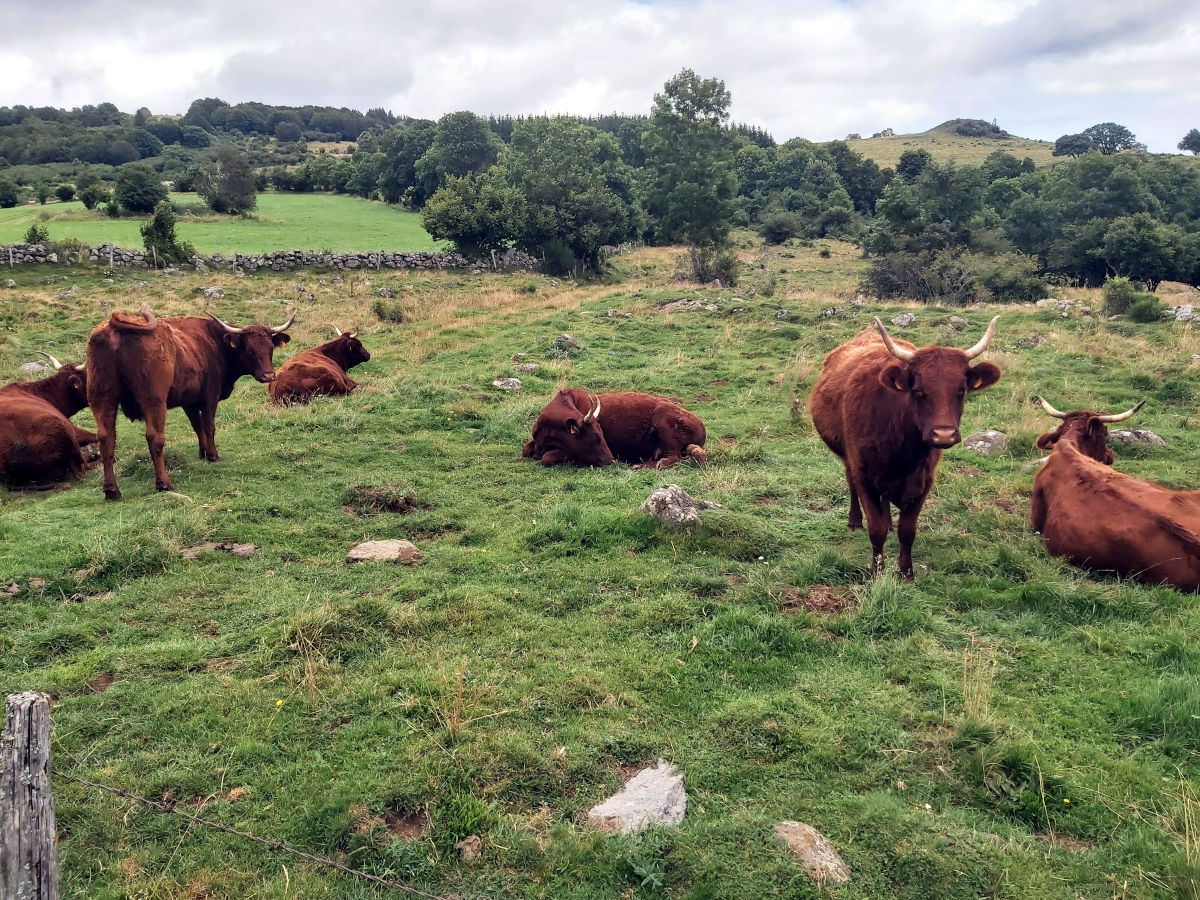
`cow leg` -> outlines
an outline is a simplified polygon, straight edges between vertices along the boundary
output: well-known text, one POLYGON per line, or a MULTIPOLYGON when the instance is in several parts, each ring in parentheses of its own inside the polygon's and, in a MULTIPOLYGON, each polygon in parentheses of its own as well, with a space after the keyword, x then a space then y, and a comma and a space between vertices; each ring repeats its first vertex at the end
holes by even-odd
POLYGON ((852 531, 862 530, 863 526, 863 519, 858 492, 851 477, 848 468, 846 474, 846 478, 848 486, 849 496, 848 529, 852 531))
POLYGON ((84 446, 88 444, 93 444, 99 442, 99 436, 95 433, 79 428, 70 422, 74 438, 78 446, 84 446))
POLYGON ((211 461, 218 461, 215 445, 215 423, 213 423, 203 407, 189 407, 184 409, 197 436, 199 444, 199 459, 211 461))
POLYGON ((870 572, 871 578, 883 573, 884 565, 884 546, 887 535, 891 528, 891 514, 890 505, 886 499, 872 492, 864 491, 859 496, 866 515, 867 530, 872 547, 872 562, 870 572))
POLYGON ((558 449, 552 449, 543 454, 540 459, 543 466, 551 466, 568 461, 568 455, 558 449))
POLYGON ((672 467, 681 462, 682 458, 680 454, 677 453, 673 454, 668 454, 660 457, 653 467, 659 469, 664 469, 672 467))
POLYGON ((165 402, 160 405, 156 404, 152 406, 147 404, 144 408, 146 427, 146 438, 156 477, 156 489, 163 491, 173 491, 174 487, 167 472, 163 456, 165 440, 166 408, 165 402))
POLYGON ((898 563, 899 573, 906 581, 913 581, 914 575, 911 552, 916 534, 918 517, 923 507, 925 498, 923 497, 917 501, 900 509, 897 526, 897 532, 900 548, 898 563))
POLYGON ((93 414, 96 421, 103 469, 103 488, 106 500, 117 501, 123 499, 116 482, 114 469, 115 457, 115 442, 116 408, 115 403, 112 408, 93 409, 93 414))

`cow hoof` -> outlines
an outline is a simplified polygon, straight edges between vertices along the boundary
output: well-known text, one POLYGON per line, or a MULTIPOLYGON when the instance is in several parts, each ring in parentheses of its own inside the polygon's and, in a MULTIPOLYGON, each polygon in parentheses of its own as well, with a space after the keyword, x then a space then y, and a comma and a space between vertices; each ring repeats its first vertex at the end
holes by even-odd
POLYGON ((173 486, 170 482, 164 484, 156 483, 156 489, 159 491, 168 491, 172 492, 175 490, 173 486))
POLYGON ((106 489, 104 492, 106 501, 119 501, 122 499, 122 495, 118 488, 110 490, 106 489))

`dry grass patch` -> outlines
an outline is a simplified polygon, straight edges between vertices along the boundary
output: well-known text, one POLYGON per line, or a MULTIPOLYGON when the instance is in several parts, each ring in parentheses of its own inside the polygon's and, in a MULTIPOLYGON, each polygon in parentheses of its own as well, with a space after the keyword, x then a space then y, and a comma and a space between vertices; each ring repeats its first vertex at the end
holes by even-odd
POLYGON ((786 587, 782 590, 779 603, 779 610, 786 614, 806 613, 819 616, 837 617, 854 608, 858 603, 849 587, 821 584, 814 584, 806 587, 786 587))

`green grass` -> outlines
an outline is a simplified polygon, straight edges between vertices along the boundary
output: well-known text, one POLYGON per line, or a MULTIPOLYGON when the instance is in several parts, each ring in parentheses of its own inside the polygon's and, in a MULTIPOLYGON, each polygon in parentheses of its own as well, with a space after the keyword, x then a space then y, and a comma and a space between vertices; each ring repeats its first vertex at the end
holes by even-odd
POLYGON ((850 140, 846 142, 851 149, 873 160, 882 167, 895 167, 904 151, 925 149, 939 162, 953 161, 965 165, 980 165, 992 152, 1000 150, 1020 158, 1031 157, 1037 166, 1046 166, 1058 161, 1052 154, 1054 143, 1017 137, 998 139, 963 136, 935 129, 926 132, 850 140))
MULTIPOLYGON (((327 338, 326 322, 359 326, 373 360, 354 370, 356 394, 284 410, 269 406, 264 388, 244 378, 218 414, 219 464, 202 463, 182 412, 169 413, 166 458, 181 497, 157 494, 139 422, 119 424, 121 504, 103 502, 98 470, 63 491, 0 494, 0 587, 17 584, 16 595, 0 595, 0 690, 42 689, 54 695, 54 764, 67 773, 115 785, 434 891, 466 898, 823 897, 773 840, 774 822, 801 819, 828 835, 855 873, 838 898, 1186 897, 1195 887, 1199 612, 1194 597, 1080 571, 1049 557, 1027 525, 1034 437, 1052 423, 1028 399, 1042 393, 1056 406, 1119 409, 1150 396, 1136 423, 1164 435, 1169 449, 1121 453, 1120 469, 1181 487, 1194 486, 1198 341, 1184 325, 1088 322, 1029 307, 854 306, 857 259, 845 244, 760 248, 738 250, 754 266, 736 290, 674 282, 678 250, 645 250, 618 258, 618 278, 582 287, 543 276, 397 272, 329 285, 326 275, 196 276, 18 269, 16 289, 0 289, 0 372, 9 380, 36 348, 79 360, 89 329, 112 309, 150 303, 159 315, 200 310, 204 285, 226 288, 217 313, 237 323, 281 317, 290 296, 301 315, 279 360, 327 338), (915 311, 914 342, 973 343, 992 314, 1003 315, 992 352, 1005 378, 967 404, 963 433, 994 426, 1011 434, 1012 451, 992 459, 950 450, 920 524, 916 582, 865 581, 868 539, 847 532, 843 472, 791 401, 808 395, 824 355, 871 319, 915 311), (560 384, 648 390, 678 397, 708 423, 710 463, 670 470, 543 468, 519 456, 535 413, 560 384), (682 826, 631 838, 600 836, 578 825, 580 815, 620 786, 622 773, 663 756, 684 772, 690 801, 682 826), (670 482, 723 505, 686 532, 667 533, 637 509, 654 487, 670 482), (427 553, 414 568, 344 564, 350 545, 375 538, 409 538, 427 553), (491 388, 519 353, 542 366, 516 395, 491 388), (214 552, 183 560, 181 548, 210 539, 255 543, 250 559, 214 552), (371 313, 376 290, 388 285, 405 309, 398 322, 371 313), (814 589, 845 598, 842 614, 807 612, 802 601, 814 589), (395 838, 392 822, 424 812, 430 831, 415 841, 395 838), (548 358, 553 338, 567 330, 583 344, 571 358, 548 358), (460 861, 453 844, 472 833, 483 839, 480 861, 460 861), (662 312, 657 304, 697 296, 719 307, 662 312), (777 270, 770 298, 753 289, 767 267, 777 270), (971 320, 963 334, 942 324, 953 314, 971 320), (1017 341, 1036 333, 1047 342, 1026 350, 1017 341)), ((61 781, 55 785, 64 897, 385 897, 392 893, 61 781)))
MULTIPOLYGON (((340 252, 360 250, 422 251, 440 249, 442 245, 432 239, 421 225, 419 214, 345 195, 317 194, 259 193, 257 209, 247 218, 211 215, 194 194, 172 194, 171 199, 182 208, 177 225, 177 238, 192 243, 200 253, 247 253, 286 249, 325 250, 340 252)), ((79 201, 41 206, 26 205, 0 211, 0 244, 20 241, 32 223, 44 224, 53 242, 71 237, 93 246, 107 241, 121 247, 141 248, 142 240, 139 229, 144 220, 135 218, 110 219, 100 211, 87 211, 79 201)))

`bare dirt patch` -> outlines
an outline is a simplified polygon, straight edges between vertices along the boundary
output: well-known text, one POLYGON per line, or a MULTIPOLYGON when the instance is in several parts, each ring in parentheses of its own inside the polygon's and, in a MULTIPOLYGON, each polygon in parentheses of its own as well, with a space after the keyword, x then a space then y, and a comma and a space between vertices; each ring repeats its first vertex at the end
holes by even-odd
POLYGON ((104 673, 95 677, 88 683, 88 687, 95 693, 102 693, 108 690, 115 681, 113 674, 109 673, 104 673))
POLYGON ((849 587, 815 584, 803 588, 797 587, 787 587, 783 589, 779 606, 781 612, 794 614, 802 612, 828 616, 838 616, 855 607, 856 602, 849 587))
POLYGON ((383 817, 388 832, 401 841, 409 842, 418 840, 427 834, 429 830, 429 822, 427 814, 422 810, 411 811, 403 810, 386 813, 383 817))

